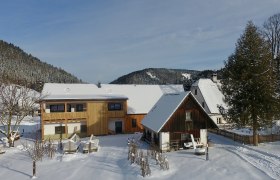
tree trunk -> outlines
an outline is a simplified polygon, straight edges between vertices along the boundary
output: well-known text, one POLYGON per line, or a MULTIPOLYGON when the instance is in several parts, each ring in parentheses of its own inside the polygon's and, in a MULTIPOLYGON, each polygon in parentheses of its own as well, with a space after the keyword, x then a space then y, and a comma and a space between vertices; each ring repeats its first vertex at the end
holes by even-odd
POLYGON ((36 175, 36 161, 33 161, 33 177, 37 176, 36 175))
POLYGON ((10 137, 8 137, 8 141, 9 147, 12 147, 12 141, 10 137))
POLYGON ((258 140, 257 127, 256 120, 252 120, 254 121, 253 124, 253 144, 254 146, 258 146, 258 140))

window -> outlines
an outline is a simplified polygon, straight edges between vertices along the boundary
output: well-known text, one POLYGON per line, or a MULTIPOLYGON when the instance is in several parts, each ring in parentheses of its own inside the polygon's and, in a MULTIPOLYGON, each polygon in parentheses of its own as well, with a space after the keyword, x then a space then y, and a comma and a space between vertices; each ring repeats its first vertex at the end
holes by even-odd
POLYGON ((56 126, 55 129, 55 134, 65 134, 65 126, 56 126))
POLYGON ((136 128, 137 127, 137 123, 136 119, 132 119, 132 128, 136 128))
POLYGON ((202 107, 205 108, 205 102, 202 102, 202 107))
POLYGON ((217 118, 217 124, 221 124, 221 118, 217 118))
POLYGON ((81 125, 80 130, 81 133, 87 133, 87 125, 81 125))
POLYGON ((186 121, 192 121, 191 116, 191 111, 186 111, 186 121))
POLYGON ((111 111, 115 111, 122 110, 122 104, 120 103, 109 103, 108 106, 108 110, 111 111))
POLYGON ((77 104, 76 107, 76 111, 78 112, 82 112, 83 110, 83 104, 77 104))
POLYGON ((65 110, 64 104, 58 104, 54 105, 50 105, 50 112, 64 112, 65 110))
POLYGON ((195 89, 195 95, 197 95, 197 89, 195 89))

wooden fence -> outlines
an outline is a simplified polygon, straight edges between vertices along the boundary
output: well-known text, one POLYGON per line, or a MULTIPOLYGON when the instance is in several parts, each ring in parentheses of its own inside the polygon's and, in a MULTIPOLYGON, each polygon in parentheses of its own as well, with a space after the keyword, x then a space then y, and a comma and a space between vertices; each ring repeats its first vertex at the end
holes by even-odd
MULTIPOLYGON (((208 131, 231 139, 238 142, 246 144, 253 144, 253 136, 247 135, 242 135, 231 132, 225 130, 219 129, 208 129, 208 131)), ((268 135, 258 135, 258 141, 259 143, 268 142, 280 141, 280 135, 278 134, 272 134, 268 135)))

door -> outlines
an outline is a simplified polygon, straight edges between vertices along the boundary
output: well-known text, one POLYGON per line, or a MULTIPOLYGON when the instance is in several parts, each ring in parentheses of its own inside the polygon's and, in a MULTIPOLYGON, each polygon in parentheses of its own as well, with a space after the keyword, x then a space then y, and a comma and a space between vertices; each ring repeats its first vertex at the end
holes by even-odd
POLYGON ((116 134, 121 133, 122 133, 122 121, 116 121, 115 124, 115 133, 118 133, 116 134))

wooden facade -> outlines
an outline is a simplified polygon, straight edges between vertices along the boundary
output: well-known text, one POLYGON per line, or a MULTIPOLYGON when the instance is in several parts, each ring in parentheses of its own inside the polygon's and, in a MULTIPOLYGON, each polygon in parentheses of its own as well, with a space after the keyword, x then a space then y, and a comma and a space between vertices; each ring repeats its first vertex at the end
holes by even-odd
MULTIPOLYGON (((168 104, 162 102, 169 102, 166 100, 172 100, 169 97, 164 99, 154 106, 158 109, 156 109, 150 113, 154 113, 149 116, 149 113, 146 117, 154 117, 155 119, 148 118, 144 120, 144 125, 147 124, 144 127, 144 138, 158 146, 160 141, 160 134, 164 133, 168 133, 169 139, 169 145, 175 142, 177 146, 181 146, 183 141, 192 133, 196 139, 200 137, 200 129, 216 128, 217 126, 211 118, 197 101, 191 93, 190 93, 185 96, 181 95, 177 95, 183 97, 180 101, 176 98, 178 103, 176 107, 173 102, 173 105, 174 109, 170 109, 167 111, 171 113, 166 116, 166 119, 161 120, 157 117, 162 118, 160 114, 159 115, 160 109, 165 109, 168 104), (154 119, 162 123, 157 125, 157 122, 151 123, 147 123, 147 121, 152 122, 154 119)), ((175 93, 174 98, 177 96, 175 93)), ((172 95, 169 96, 172 97, 172 95)))
POLYGON ((142 119, 144 118, 146 114, 128 114, 127 116, 126 114, 125 125, 125 131, 128 133, 139 132, 143 132, 143 127, 141 123, 142 119))
POLYGON ((198 138, 200 133, 196 133, 201 129, 205 129, 217 127, 213 121, 197 102, 194 98, 193 96, 188 96, 174 113, 163 127, 160 132, 170 132, 171 138, 170 136, 170 140, 177 140, 179 136, 181 138, 181 134, 188 133, 194 134, 194 137, 198 138), (190 114, 191 121, 186 121, 186 112, 189 112, 190 114))
POLYGON ((45 101, 47 100, 41 102, 41 114, 42 138, 45 139, 50 138, 57 139, 61 138, 62 139, 70 137, 73 133, 77 133, 82 136, 90 136, 91 134, 98 135, 102 135, 109 134, 110 131, 109 126, 109 120, 112 119, 122 122, 122 126, 125 127, 125 121, 127 110, 127 99, 117 99, 109 100, 65 100, 45 101), (119 109, 113 109, 113 110, 109 108, 110 104, 117 104, 119 109), (52 112, 51 107, 55 110, 60 112, 52 112), (61 133, 56 133, 59 131, 61 133))

